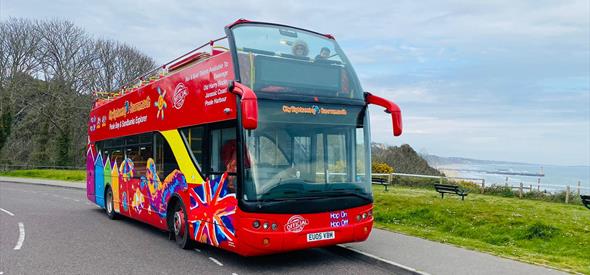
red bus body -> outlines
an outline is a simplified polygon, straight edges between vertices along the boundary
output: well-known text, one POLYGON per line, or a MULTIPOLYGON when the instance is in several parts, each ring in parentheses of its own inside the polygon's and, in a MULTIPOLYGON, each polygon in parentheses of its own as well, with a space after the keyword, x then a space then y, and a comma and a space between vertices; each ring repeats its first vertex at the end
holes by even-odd
MULTIPOLYGON (((87 154, 87 198, 105 209, 106 189, 112 191, 114 212, 149 224, 163 230, 171 230, 171 211, 168 204, 182 202, 187 211, 190 238, 195 241, 222 248, 245 256, 268 254, 365 240, 370 234, 373 221, 371 204, 314 213, 264 213, 244 211, 235 193, 228 191, 228 171, 215 180, 210 179, 191 158, 191 154, 178 129, 191 126, 230 122, 241 125, 240 97, 227 89, 231 81, 236 80, 235 59, 230 51, 213 50, 212 55, 196 62, 177 65, 181 68, 166 75, 162 75, 110 100, 97 101, 90 114, 88 133, 89 139, 87 154), (109 140, 146 133, 150 135, 160 135, 173 153, 177 168, 168 174, 161 174, 162 165, 153 157, 138 163, 132 160, 131 149, 124 149, 124 158, 114 158, 115 151, 106 152, 109 140), (316 241, 308 235, 315 232, 332 232, 329 237, 316 241)), ((116 148, 128 148, 123 145, 116 148)))

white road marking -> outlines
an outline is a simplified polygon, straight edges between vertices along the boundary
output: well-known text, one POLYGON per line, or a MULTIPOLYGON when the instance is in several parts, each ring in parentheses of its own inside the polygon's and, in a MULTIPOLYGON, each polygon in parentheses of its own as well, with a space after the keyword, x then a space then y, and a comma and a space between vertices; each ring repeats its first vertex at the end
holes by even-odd
POLYGON ((382 258, 365 252, 359 250, 345 245, 340 244, 336 245, 347 249, 352 251, 374 259, 380 261, 384 262, 410 272, 415 274, 424 275, 429 275, 431 274, 421 271, 419 271, 415 269, 395 262, 388 260, 382 258))
POLYGON ((73 199, 75 200, 74 201, 79 202, 81 201, 77 199, 73 199))
POLYGON ((236 273, 232 273, 232 275, 239 275, 236 273))
POLYGON ((2 208, 0 208, 1 211, 6 213, 11 216, 16 216, 14 214, 9 211, 2 208))
POLYGON ((212 257, 209 257, 209 259, 215 263, 220 266, 223 266, 223 264, 219 261, 216 259, 212 257))
POLYGON ((201 250, 196 248, 194 250, 197 252, 201 252, 201 250))
POLYGON ((21 222, 18 223, 19 229, 19 237, 16 245, 14 248, 14 250, 20 250, 22 246, 25 239, 25 233, 24 224, 21 222))

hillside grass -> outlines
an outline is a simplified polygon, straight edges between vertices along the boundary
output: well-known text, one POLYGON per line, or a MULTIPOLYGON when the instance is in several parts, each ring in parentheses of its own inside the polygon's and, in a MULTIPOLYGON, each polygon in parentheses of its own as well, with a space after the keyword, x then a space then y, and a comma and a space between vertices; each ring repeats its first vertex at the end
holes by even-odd
POLYGON ((376 227, 450 244, 522 261, 555 267, 563 270, 590 274, 590 211, 582 206, 577 205, 475 194, 469 194, 463 202, 458 196, 446 195, 443 200, 436 191, 422 188, 392 187, 385 193, 382 186, 373 186, 375 202, 374 211, 376 227))
POLYGON ((0 171, 0 176, 17 177, 31 178, 50 179, 54 180, 75 181, 86 181, 86 170, 66 170, 44 169, 33 169, 31 170, 18 170, 4 171, 0 171))

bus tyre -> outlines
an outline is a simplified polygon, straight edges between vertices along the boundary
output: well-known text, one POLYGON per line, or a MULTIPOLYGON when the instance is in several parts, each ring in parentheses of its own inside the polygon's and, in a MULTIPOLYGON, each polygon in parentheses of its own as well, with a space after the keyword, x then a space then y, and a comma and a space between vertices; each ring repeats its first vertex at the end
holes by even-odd
POLYGON ((171 224, 172 226, 171 231, 178 246, 183 249, 190 249, 192 245, 191 240, 189 236, 189 231, 188 216, 184 204, 179 200, 175 205, 173 211, 171 224))
POLYGON ((110 187, 107 187, 107 189, 105 192, 105 207, 106 213, 109 218, 109 219, 113 220, 117 218, 117 214, 114 211, 114 204, 113 195, 112 191, 110 187))

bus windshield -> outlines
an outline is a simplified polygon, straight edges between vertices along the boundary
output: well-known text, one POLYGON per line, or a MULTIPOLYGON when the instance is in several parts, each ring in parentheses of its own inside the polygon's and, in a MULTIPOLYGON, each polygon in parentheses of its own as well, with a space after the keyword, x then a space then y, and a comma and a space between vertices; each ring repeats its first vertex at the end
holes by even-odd
POLYGON ((354 99, 362 99, 363 95, 358 79, 347 58, 334 40, 318 34, 298 29, 282 26, 263 24, 241 24, 232 29, 235 43, 240 77, 241 82, 258 93, 305 94, 315 96, 334 97, 354 99))
POLYGON ((365 125, 364 106, 349 106, 320 104, 292 103, 269 101, 260 101, 261 108, 258 129, 245 131, 246 152, 243 163, 245 168, 244 199, 248 201, 270 201, 298 199, 324 198, 334 196, 353 196, 371 199, 369 162, 368 129, 365 125))

